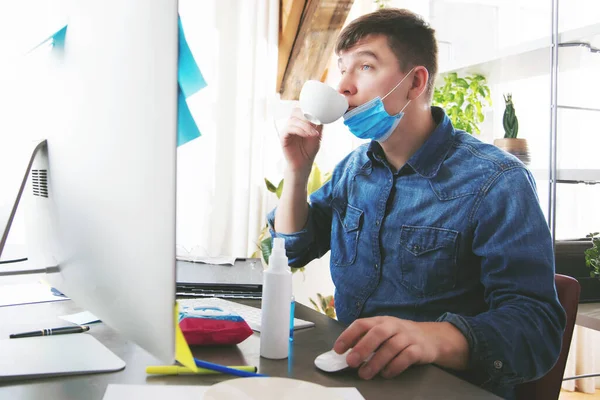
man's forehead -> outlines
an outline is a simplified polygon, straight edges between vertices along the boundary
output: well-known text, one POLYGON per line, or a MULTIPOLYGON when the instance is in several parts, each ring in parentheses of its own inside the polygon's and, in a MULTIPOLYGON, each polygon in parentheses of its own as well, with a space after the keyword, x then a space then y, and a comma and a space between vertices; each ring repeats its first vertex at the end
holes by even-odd
POLYGON ((387 40, 385 36, 369 36, 360 40, 350 48, 339 52, 338 63, 340 63, 346 59, 364 56, 374 58, 378 61, 386 50, 390 51, 387 45, 387 40))

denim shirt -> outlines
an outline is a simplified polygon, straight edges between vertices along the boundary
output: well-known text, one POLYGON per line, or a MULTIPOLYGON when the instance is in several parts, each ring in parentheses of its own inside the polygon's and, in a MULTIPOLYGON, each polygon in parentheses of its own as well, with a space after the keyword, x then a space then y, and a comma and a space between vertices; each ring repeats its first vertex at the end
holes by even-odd
POLYGON ((335 307, 339 321, 348 324, 359 318, 385 315, 416 321, 447 321, 460 330, 467 339, 470 353, 468 370, 458 375, 505 398, 514 398, 514 385, 542 377, 553 366, 559 355, 566 318, 557 296, 554 281, 554 257, 552 239, 538 200, 533 176, 516 158, 461 131, 455 130, 442 109, 432 106, 432 114, 437 126, 427 140, 397 173, 387 161, 380 145, 376 141, 360 146, 337 165, 330 181, 310 197, 308 221, 302 231, 291 234, 280 234, 274 231, 275 209, 268 216, 272 236, 284 238, 291 267, 301 267, 331 250, 330 267, 335 289, 335 307))

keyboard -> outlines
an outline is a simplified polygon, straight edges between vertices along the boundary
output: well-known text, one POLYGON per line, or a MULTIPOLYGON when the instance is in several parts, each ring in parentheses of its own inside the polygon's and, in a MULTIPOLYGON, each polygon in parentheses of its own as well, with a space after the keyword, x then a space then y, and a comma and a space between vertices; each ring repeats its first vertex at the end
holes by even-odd
MULTIPOLYGON (((261 309, 218 298, 195 298, 193 299, 179 299, 177 300, 182 307, 217 307, 227 311, 233 311, 242 317, 247 323, 251 329, 259 333, 261 329, 261 309)), ((294 330, 302 329, 314 326, 313 322, 302 320, 303 319, 294 318, 294 330)))
POLYGON ((176 291, 176 297, 189 297, 210 298, 214 297, 223 298, 248 299, 256 299, 260 300, 262 297, 262 288, 258 288, 238 286, 225 287, 225 286, 206 288, 188 285, 181 285, 177 284, 176 291))

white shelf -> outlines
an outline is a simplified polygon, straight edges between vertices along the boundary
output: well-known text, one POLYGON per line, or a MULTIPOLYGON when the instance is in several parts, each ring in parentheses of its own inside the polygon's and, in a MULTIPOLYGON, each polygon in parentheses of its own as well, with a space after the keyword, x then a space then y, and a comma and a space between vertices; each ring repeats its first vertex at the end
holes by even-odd
MULTIPOLYGON (((575 183, 600 184, 600 169, 559 169, 557 172, 557 183, 575 183)), ((536 179, 541 180, 549 180, 549 171, 547 170, 530 170, 536 179)))
MULTIPOLYGON (((523 43, 519 45, 503 49, 494 58, 477 60, 468 64, 454 66, 449 69, 440 71, 440 77, 455 71, 461 76, 471 74, 480 74, 485 76, 490 84, 521 79, 550 73, 552 42, 550 36, 543 38, 523 43)), ((559 33, 559 43, 566 43, 583 41, 598 45, 600 41, 600 23, 587 26, 559 33)), ((560 53, 573 52, 567 56, 559 57, 559 70, 563 71, 579 67, 581 58, 575 55, 589 51, 583 47, 560 48, 560 53)), ((443 79, 438 79, 437 86, 443 86, 443 79)))

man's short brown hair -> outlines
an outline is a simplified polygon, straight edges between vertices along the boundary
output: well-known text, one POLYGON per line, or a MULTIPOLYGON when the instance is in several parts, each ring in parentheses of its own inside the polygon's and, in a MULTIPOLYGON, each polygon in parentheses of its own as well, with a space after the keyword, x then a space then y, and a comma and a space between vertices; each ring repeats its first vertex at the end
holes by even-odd
POLYGON ((408 10, 393 8, 384 8, 369 14, 364 15, 351 22, 341 33, 337 41, 335 51, 338 54, 343 51, 350 49, 360 41, 370 35, 383 35, 387 37, 389 46, 398 59, 402 72, 408 72, 413 66, 423 66, 429 71, 429 80, 427 90, 428 94, 432 95, 437 68, 437 59, 438 49, 434 29, 420 16, 408 10))

